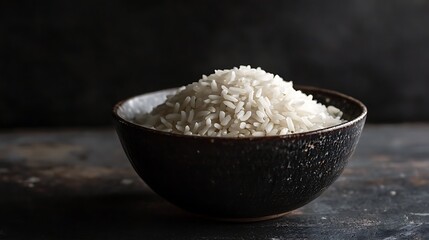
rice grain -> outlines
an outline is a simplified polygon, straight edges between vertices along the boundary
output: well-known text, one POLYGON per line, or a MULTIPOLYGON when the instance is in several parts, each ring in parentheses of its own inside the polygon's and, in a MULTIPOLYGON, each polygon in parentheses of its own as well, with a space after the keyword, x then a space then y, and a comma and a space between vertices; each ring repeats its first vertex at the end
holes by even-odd
POLYGON ((199 81, 180 88, 174 95, 168 96, 164 103, 156 107, 149 113, 143 113, 136 116, 133 121, 146 127, 162 131, 190 135, 229 137, 251 137, 282 135, 315 130, 336 125, 345 121, 341 119, 342 114, 341 110, 334 106, 325 106, 313 100, 313 96, 305 94, 293 88, 293 82, 284 81, 280 76, 266 72, 259 68, 252 68, 248 66, 239 66, 241 67, 227 70, 217 70, 211 75, 203 75, 199 81))

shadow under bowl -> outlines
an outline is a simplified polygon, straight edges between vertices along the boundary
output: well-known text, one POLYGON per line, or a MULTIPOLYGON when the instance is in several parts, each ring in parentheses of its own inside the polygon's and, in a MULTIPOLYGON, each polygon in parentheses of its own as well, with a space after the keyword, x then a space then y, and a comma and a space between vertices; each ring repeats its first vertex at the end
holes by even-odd
POLYGON ((214 218, 233 221, 256 221, 277 217, 302 206, 316 198, 339 177, 355 149, 364 126, 367 113, 366 107, 358 100, 334 91, 311 87, 295 87, 307 94, 312 94, 315 100, 327 105, 333 105, 343 111, 343 117, 347 122, 331 127, 309 132, 277 136, 236 138, 192 136, 168 133, 147 128, 133 123, 133 116, 141 112, 147 112, 165 100, 166 95, 174 93, 176 89, 171 89, 140 95, 118 103, 113 110, 115 127, 124 150, 137 173, 152 190, 171 203, 190 212, 214 218))

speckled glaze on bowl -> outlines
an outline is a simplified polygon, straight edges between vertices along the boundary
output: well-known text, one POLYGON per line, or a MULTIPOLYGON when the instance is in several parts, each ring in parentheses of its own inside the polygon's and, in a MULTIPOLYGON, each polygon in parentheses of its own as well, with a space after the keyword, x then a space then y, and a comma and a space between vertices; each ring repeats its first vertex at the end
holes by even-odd
POLYGON ((165 100, 165 95, 173 93, 174 89, 165 90, 138 96, 118 103, 113 110, 114 123, 120 140, 125 151, 135 170, 153 191, 175 205, 191 212, 214 218, 235 221, 256 221, 277 217, 302 206, 319 196, 340 175, 356 147, 364 125, 367 113, 366 107, 358 100, 337 92, 323 89, 302 86, 296 88, 313 95, 315 99, 325 104, 334 105, 343 111, 346 123, 316 131, 279 136, 237 138, 190 136, 167 133, 146 128, 133 123, 132 118, 133 114, 139 111, 148 111, 165 100))

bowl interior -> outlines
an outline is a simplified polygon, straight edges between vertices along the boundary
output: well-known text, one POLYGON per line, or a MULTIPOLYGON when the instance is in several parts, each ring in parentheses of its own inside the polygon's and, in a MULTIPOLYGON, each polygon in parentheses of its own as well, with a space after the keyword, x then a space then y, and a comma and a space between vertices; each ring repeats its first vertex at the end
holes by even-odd
POLYGON ((177 91, 177 88, 171 88, 173 89, 161 90, 156 92, 148 93, 133 97, 126 100, 116 105, 114 109, 114 113, 125 120, 129 121, 133 121, 137 115, 150 112, 153 108, 165 101, 168 95, 173 94, 177 91))

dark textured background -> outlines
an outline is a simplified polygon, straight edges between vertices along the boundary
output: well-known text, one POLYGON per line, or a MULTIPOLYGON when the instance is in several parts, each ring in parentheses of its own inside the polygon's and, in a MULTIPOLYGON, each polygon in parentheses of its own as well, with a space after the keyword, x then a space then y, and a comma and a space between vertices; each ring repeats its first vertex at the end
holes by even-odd
POLYGON ((429 1, 421 0, 371 0, 244 1, 240 3, 228 1, 155 1, 130 3, 123 1, 77 1, 1 1, 0 9, 0 127, 30 127, 107 125, 111 123, 110 109, 116 101, 137 94, 186 84, 198 80, 201 74, 209 74, 215 69, 229 68, 243 64, 257 66, 293 81, 297 84, 314 85, 341 91, 360 99, 369 107, 369 122, 429 121, 429 100, 427 96, 429 89, 429 1))

